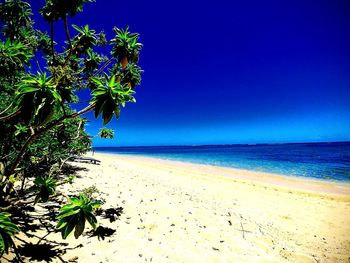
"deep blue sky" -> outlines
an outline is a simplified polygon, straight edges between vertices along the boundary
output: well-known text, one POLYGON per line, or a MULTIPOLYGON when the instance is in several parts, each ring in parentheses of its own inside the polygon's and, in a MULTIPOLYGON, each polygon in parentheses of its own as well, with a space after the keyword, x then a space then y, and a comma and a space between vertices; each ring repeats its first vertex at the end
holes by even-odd
MULTIPOLYGON (((83 13, 77 16, 73 22, 80 25, 89 24, 92 28, 105 31, 109 39, 113 37, 111 30, 114 25, 119 27, 130 26, 131 31, 139 32, 144 46, 141 56, 140 63, 144 70, 142 85, 137 88, 137 103, 127 105, 118 121, 114 119, 108 126, 116 130, 115 140, 94 140, 94 146, 205 144, 320 141, 350 140, 350 1, 319 0, 315 1, 221 1, 145 1, 137 0, 131 1, 97 0, 95 4, 87 4, 83 13)), ((87 129, 94 136, 102 125, 102 120, 94 120, 91 114, 87 114, 91 121, 87 129)))

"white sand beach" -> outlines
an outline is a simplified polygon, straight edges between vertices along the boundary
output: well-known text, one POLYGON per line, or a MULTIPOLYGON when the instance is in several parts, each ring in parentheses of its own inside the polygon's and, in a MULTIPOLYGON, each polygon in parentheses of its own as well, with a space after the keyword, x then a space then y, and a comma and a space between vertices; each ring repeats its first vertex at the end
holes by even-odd
MULTIPOLYGON (((350 262, 350 185, 339 184, 285 177, 264 173, 157 159, 145 157, 120 155, 95 154, 94 158, 101 160, 101 165, 82 163, 71 163, 86 169, 79 172, 73 186, 65 185, 60 191, 75 189, 79 190, 94 185, 100 190, 100 197, 106 200, 103 209, 122 207, 122 214, 113 222, 98 216, 100 225, 116 231, 102 240, 85 233, 76 241, 73 234, 63 241, 58 233, 51 233, 46 239, 67 244, 54 248, 63 252, 57 257, 52 258, 52 262, 68 261, 75 262, 350 262)), ((46 231, 37 231, 32 239, 22 235, 23 239, 36 243, 39 237, 45 235, 46 231)), ((30 262, 35 262, 35 258, 31 258, 30 262)), ((18 247, 22 242, 16 241, 18 247)))

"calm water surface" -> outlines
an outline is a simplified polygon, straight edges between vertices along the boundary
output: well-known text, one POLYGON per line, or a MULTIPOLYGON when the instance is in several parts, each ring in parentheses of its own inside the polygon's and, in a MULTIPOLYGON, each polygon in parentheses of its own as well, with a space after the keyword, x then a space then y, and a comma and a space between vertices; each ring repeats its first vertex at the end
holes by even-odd
POLYGON ((167 146, 145 147, 95 147, 95 151, 100 152, 139 155, 154 157, 165 159, 230 167, 275 173, 287 175, 308 177, 326 180, 339 181, 350 183, 350 142, 339 142, 335 143, 307 143, 285 144, 234 145, 217 145, 195 146, 167 146))

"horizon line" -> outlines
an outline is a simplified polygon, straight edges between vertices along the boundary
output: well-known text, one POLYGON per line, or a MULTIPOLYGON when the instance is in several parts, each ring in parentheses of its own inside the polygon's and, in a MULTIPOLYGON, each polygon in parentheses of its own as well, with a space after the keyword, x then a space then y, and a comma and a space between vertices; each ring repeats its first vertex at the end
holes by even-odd
POLYGON ((322 144, 331 143, 350 143, 350 140, 345 141, 341 140, 343 141, 329 141, 309 142, 285 142, 265 143, 239 143, 225 144, 227 143, 221 144, 184 144, 164 145, 140 145, 120 146, 92 146, 92 148, 113 148, 138 147, 191 147, 212 146, 245 146, 266 145, 275 145, 296 144, 322 144))

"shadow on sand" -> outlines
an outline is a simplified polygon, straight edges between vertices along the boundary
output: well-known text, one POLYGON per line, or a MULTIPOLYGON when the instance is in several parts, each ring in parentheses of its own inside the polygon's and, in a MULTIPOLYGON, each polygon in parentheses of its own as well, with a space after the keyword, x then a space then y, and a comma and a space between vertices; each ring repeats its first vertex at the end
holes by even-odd
MULTIPOLYGON (((59 258, 59 260, 61 256, 64 252, 62 249, 58 248, 60 246, 48 243, 36 244, 30 243, 26 243, 21 246, 17 248, 17 251, 22 258, 25 258, 31 261, 35 260, 38 261, 53 262, 51 261, 55 258, 59 258)), ((62 258, 61 260, 63 262, 64 262, 62 258)))
MULTIPOLYGON (((10 211, 13 222, 17 224, 24 235, 18 235, 14 237, 16 245, 15 253, 11 254, 9 258, 3 257, 0 261, 5 260, 4 262, 28 262, 32 261, 43 262, 67 262, 62 258, 68 250, 73 250, 82 246, 81 244, 75 247, 70 246, 68 243, 59 238, 50 239, 50 235, 56 233, 57 216, 62 203, 61 197, 55 197, 50 200, 50 202, 37 204, 35 208, 31 205, 22 205, 18 207, 14 207, 10 211)), ((116 207, 118 208, 98 209, 95 214, 99 217, 99 221, 108 220, 111 222, 118 220, 123 211, 123 207, 116 207)), ((112 228, 100 225, 96 230, 92 230, 83 235, 89 238, 97 237, 100 241, 115 234, 116 230, 112 228)), ((79 177, 78 171, 85 171, 89 169, 66 164, 59 176, 67 179, 67 175, 79 177)))
MULTIPOLYGON (((21 209, 14 209, 12 212, 14 221, 18 223, 26 237, 22 239, 17 237, 15 237, 17 245, 16 251, 17 257, 6 261, 11 262, 28 262, 32 261, 45 262, 67 262, 61 257, 69 250, 73 250, 83 246, 70 247, 69 243, 53 241, 49 239, 49 235, 56 232, 56 222, 55 218, 58 213, 59 206, 51 201, 49 205, 41 206, 41 213, 39 214, 30 207, 21 207, 21 209), (45 236, 37 233, 41 230, 45 230, 45 236)), ((100 241, 115 234, 116 230, 109 227, 105 227, 101 225, 96 230, 92 230, 83 235, 89 238, 97 237, 100 241)), ((123 212, 123 208, 121 207, 116 208, 100 209, 98 215, 104 219, 108 219, 112 222, 117 220, 123 212)))

